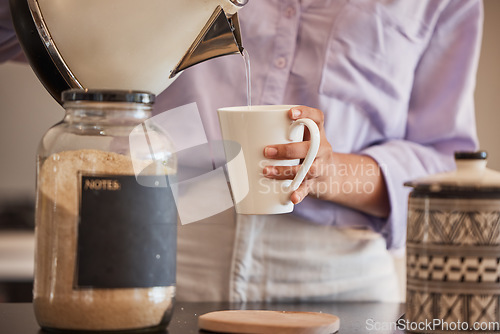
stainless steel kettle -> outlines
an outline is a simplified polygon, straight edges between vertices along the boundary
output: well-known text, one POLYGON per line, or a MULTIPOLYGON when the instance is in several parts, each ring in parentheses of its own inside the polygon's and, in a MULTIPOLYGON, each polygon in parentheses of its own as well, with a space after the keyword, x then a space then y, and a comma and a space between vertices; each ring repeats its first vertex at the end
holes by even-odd
POLYGON ((228 54, 239 53, 243 50, 237 12, 249 0, 150 0, 146 2, 133 0, 10 0, 11 13, 18 38, 31 65, 41 82, 56 100, 60 101, 61 92, 70 88, 145 90, 158 94, 170 85, 176 74, 188 67, 208 59, 228 54))

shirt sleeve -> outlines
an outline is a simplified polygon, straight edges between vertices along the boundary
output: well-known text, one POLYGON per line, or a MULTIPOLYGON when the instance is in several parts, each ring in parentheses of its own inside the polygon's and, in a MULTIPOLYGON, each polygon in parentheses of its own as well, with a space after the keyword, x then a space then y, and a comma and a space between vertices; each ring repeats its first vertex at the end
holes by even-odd
POLYGON ((330 223, 338 225, 368 225, 386 238, 388 248, 395 249, 404 247, 406 236, 406 217, 409 189, 404 187, 404 182, 426 175, 454 169, 453 152, 459 150, 477 150, 478 144, 475 123, 473 95, 482 34, 483 10, 481 1, 459 1, 449 2, 440 14, 428 44, 417 65, 409 105, 405 138, 391 138, 366 148, 359 153, 374 158, 380 166, 387 186, 391 208, 390 216, 386 219, 379 219, 346 209, 332 203, 311 199, 301 208, 297 206, 299 215, 319 223, 330 223), (369 220, 369 224, 358 223, 369 220))
POLYGON ((19 44, 16 36, 11 17, 10 12, 8 0, 0 0, 0 63, 10 60, 24 60, 24 55, 20 45, 19 44))

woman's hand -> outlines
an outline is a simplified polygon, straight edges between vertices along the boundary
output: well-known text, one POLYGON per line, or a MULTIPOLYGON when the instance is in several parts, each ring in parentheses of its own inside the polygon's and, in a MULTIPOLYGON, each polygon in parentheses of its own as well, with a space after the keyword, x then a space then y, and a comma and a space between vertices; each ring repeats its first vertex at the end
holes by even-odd
MULTIPOLYGON (((347 206, 378 217, 387 217, 390 211, 388 196, 385 183, 381 169, 371 157, 360 155, 335 153, 325 135, 324 122, 324 113, 320 110, 304 106, 293 107, 289 112, 290 119, 295 120, 302 118, 309 118, 317 124, 320 132, 320 147, 316 158, 303 182, 296 191, 292 193, 290 199, 295 204, 300 203, 308 195, 347 206)), ((309 134, 306 127, 303 142, 267 146, 264 150, 264 157, 271 159, 283 160, 290 159, 304 159, 309 149, 309 134)), ((263 171, 264 177, 281 180, 294 178, 300 166, 266 166, 263 171)))

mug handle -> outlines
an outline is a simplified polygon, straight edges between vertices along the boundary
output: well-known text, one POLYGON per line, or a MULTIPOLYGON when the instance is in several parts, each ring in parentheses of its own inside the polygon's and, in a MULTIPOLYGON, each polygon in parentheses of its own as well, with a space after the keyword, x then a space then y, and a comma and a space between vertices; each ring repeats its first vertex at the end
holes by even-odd
POLYGON ((306 156, 295 177, 283 194, 281 200, 282 204, 287 204, 290 200, 290 195, 293 191, 297 190, 300 185, 303 181, 316 157, 319 149, 320 143, 320 136, 319 129, 316 123, 310 119, 304 118, 299 119, 292 123, 289 129, 289 139, 291 139, 296 132, 300 130, 300 125, 304 125, 308 128, 310 135, 310 147, 306 156))

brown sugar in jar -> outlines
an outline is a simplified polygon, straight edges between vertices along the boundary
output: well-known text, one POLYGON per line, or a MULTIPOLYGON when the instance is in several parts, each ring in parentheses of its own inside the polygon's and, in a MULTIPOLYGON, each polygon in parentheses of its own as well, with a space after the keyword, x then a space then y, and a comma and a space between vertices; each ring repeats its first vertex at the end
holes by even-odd
POLYGON ((34 302, 35 315, 41 327, 48 330, 89 331, 143 331, 166 328, 172 314, 175 292, 176 225, 177 215, 168 180, 175 172, 175 160, 168 139, 146 121, 151 109, 151 94, 130 92, 75 91, 65 93, 65 119, 47 132, 40 145, 38 160, 34 302), (138 142, 145 134, 148 138, 149 147, 133 146, 133 135, 138 142))

